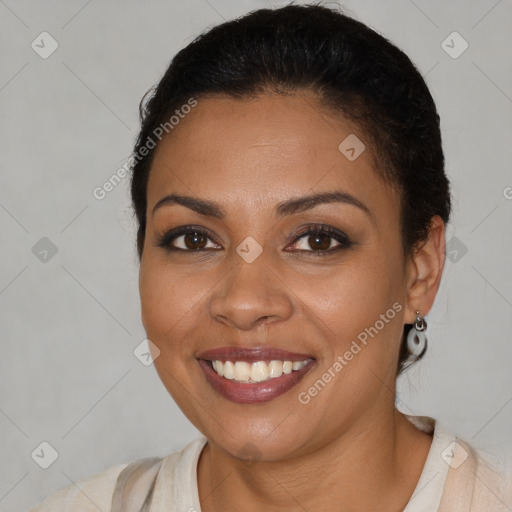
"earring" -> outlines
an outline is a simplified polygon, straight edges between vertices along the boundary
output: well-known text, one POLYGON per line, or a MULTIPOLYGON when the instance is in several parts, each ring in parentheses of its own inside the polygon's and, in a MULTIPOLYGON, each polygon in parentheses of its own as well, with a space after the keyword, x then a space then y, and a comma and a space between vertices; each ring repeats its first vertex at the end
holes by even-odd
POLYGON ((414 322, 413 326, 410 330, 407 337, 407 344, 409 352, 414 355, 418 357, 422 356, 425 352, 428 344, 427 337, 425 332, 427 328, 427 324, 423 316, 416 309, 416 318, 414 322))

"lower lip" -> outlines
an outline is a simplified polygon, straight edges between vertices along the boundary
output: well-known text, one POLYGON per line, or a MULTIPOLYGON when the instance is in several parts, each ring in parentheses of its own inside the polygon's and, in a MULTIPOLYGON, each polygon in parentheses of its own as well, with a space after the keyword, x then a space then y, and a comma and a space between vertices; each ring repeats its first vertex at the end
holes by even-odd
POLYGON ((234 402, 241 403, 257 403, 269 401, 285 393, 295 386, 313 366, 314 360, 311 361, 301 369, 292 372, 263 382, 253 383, 239 382, 222 377, 216 373, 210 365, 209 361, 199 359, 199 363, 207 379, 213 388, 224 397, 234 402))

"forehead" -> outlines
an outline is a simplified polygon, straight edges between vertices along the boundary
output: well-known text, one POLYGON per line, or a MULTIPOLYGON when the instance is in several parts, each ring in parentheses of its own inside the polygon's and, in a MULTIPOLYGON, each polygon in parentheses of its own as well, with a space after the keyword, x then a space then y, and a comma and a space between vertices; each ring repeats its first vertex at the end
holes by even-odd
POLYGON ((266 206, 271 207, 282 200, 312 193, 334 190, 344 190, 377 209, 397 208, 395 194, 378 176, 375 170, 376 163, 365 134, 359 127, 344 119, 336 118, 322 108, 313 93, 304 92, 291 96, 271 94, 243 100, 223 97, 214 97, 197 100, 197 105, 179 121, 157 146, 148 183, 148 212, 165 193, 184 193, 226 204, 226 210, 266 206))

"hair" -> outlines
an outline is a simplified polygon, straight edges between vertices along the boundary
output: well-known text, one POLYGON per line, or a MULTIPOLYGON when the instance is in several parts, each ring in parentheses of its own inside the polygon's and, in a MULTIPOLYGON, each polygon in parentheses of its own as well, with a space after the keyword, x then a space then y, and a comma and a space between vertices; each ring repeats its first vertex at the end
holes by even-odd
MULTIPOLYGON (((158 84, 149 90, 139 103, 141 127, 132 155, 131 199, 137 222, 137 250, 140 261, 143 251, 146 225, 147 187, 152 160, 157 144, 152 137, 162 133, 162 125, 169 133, 169 117, 193 99, 223 96, 241 100, 254 98, 263 94, 292 94, 302 91, 314 91, 320 105, 332 115, 354 122, 360 128, 371 148, 377 175, 399 193, 400 226, 404 259, 412 255, 428 237, 432 216, 438 215, 448 224, 451 211, 450 184, 445 172, 439 117, 434 101, 422 76, 410 59, 387 39, 364 24, 336 10, 316 4, 296 5, 292 3, 280 8, 256 10, 236 19, 215 26, 204 32, 176 54, 158 84)), ((406 323, 400 346, 397 375, 421 358, 425 351, 415 357, 408 351, 407 336, 412 325, 406 323)))

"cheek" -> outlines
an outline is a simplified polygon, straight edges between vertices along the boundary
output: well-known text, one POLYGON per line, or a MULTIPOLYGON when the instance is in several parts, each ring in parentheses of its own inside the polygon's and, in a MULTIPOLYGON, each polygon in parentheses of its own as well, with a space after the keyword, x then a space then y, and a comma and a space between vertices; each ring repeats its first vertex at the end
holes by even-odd
POLYGON ((158 356, 154 361, 154 366, 166 388, 176 401, 180 401, 180 393, 181 387, 178 383, 185 381, 187 376, 184 370, 184 362, 187 357, 184 353, 184 346, 180 341, 180 331, 183 327, 189 309, 187 292, 191 290, 184 285, 177 272, 154 257, 147 254, 145 260, 141 263, 139 279, 139 287, 141 306, 141 315, 146 335, 158 349, 158 356))
POLYGON ((162 336, 170 330, 186 312, 186 294, 187 288, 183 287, 176 272, 171 271, 170 267, 166 268, 159 264, 155 260, 148 257, 141 265, 140 270, 139 285, 142 321, 149 339, 153 339, 157 345, 161 344, 162 336))
POLYGON ((355 340, 362 348, 352 359, 378 364, 379 358, 393 358, 395 341, 399 337, 402 327, 397 310, 404 307, 400 305, 402 299, 395 281, 396 278, 385 260, 378 260, 374 257, 353 259, 350 265, 342 266, 328 276, 305 276, 293 285, 294 291, 305 306, 306 313, 327 341, 323 356, 324 364, 330 365, 339 355, 343 355, 352 345, 355 340))
POLYGON ((142 321, 147 335, 163 352, 172 350, 173 356, 180 354, 186 358, 190 357, 191 345, 185 342, 205 320, 205 306, 208 296, 207 292, 216 282, 208 272, 186 271, 185 266, 171 264, 159 255, 148 256, 147 260, 141 264, 139 282, 142 321))

